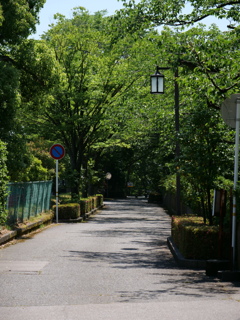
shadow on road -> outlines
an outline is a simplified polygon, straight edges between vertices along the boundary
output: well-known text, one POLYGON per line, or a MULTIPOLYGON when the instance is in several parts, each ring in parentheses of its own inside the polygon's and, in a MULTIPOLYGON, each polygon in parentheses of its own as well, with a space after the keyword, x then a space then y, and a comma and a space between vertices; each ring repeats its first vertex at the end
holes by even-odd
POLYGON ((176 295, 195 298, 212 297, 218 294, 222 295, 237 293, 240 284, 228 284, 228 286, 215 278, 210 278, 205 275, 205 270, 195 270, 179 269, 167 246, 167 238, 170 234, 170 218, 163 209, 156 205, 149 204, 144 200, 120 200, 113 203, 108 203, 100 215, 95 216, 91 223, 97 227, 90 231, 83 231, 86 236, 96 238, 96 241, 101 241, 101 238, 109 238, 109 242, 117 238, 120 244, 117 250, 113 252, 108 250, 102 251, 78 251, 72 250, 68 252, 68 258, 88 263, 89 265, 102 263, 107 265, 111 268, 129 270, 138 270, 142 268, 149 271, 148 273, 154 276, 155 282, 154 284, 158 289, 119 291, 122 302, 130 302, 142 299, 146 300, 163 298, 163 296, 176 295))

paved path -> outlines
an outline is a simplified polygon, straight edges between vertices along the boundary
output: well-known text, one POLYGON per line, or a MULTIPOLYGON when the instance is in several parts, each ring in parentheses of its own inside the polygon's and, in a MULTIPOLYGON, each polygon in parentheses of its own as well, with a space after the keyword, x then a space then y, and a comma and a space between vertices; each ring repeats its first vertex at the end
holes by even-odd
POLYGON ((163 209, 155 205, 148 204, 145 200, 132 200, 107 201, 105 209, 98 213, 88 223, 55 225, 14 245, 6 247, 0 250, 0 320, 28 319, 33 320, 73 320, 77 319, 86 320, 159 320, 208 319, 215 320, 223 319, 240 320, 240 283, 223 283, 216 279, 206 277, 204 271, 196 271, 178 268, 167 246, 166 240, 170 233, 170 219, 163 209))

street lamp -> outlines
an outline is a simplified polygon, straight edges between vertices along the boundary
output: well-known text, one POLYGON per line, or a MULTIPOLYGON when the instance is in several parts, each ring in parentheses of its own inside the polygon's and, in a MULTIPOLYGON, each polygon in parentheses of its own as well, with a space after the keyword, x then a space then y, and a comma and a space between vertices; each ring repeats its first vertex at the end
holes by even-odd
POLYGON ((157 65, 155 74, 151 75, 151 94, 163 94, 164 92, 164 75, 159 72, 160 69, 157 65))
MULTIPOLYGON (((179 158, 180 154, 180 148, 178 140, 179 128, 179 88, 177 79, 178 77, 178 67, 175 72, 174 88, 175 106, 175 119, 176 141, 176 146, 175 155, 177 159, 179 158)), ((163 67, 158 67, 157 65, 155 74, 150 76, 151 82, 151 94, 163 94, 164 92, 164 75, 160 73, 160 70, 168 70, 171 68, 163 67)), ((177 215, 181 215, 181 207, 180 192, 181 188, 180 181, 180 176, 177 170, 176 179, 176 213, 177 215)))

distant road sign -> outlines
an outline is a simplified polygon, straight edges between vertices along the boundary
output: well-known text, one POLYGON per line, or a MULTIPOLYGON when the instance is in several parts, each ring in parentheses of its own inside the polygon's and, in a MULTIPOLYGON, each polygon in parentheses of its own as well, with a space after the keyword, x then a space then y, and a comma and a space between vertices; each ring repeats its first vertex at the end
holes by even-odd
POLYGON ((63 158, 65 154, 65 150, 63 146, 59 144, 54 144, 50 149, 50 153, 51 157, 57 160, 59 160, 63 158))
POLYGON ((232 128, 236 128, 236 111, 237 99, 239 99, 240 98, 240 94, 232 94, 230 98, 228 98, 222 103, 221 107, 221 111, 222 117, 225 123, 232 128))

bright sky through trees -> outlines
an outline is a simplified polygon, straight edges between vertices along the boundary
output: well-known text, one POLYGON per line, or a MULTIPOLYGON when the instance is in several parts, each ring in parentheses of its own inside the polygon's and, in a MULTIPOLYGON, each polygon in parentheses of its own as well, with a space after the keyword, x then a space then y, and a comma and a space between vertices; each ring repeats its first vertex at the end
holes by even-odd
MULTIPOLYGON (((67 0, 46 0, 44 7, 40 12, 40 25, 37 26, 37 33, 32 36, 36 39, 40 37, 44 32, 48 30, 48 25, 54 22, 53 16, 57 13, 60 13, 66 16, 66 18, 71 18, 72 14, 72 9, 80 6, 85 7, 91 13, 101 10, 107 10, 108 14, 111 15, 117 10, 123 8, 122 2, 117 0, 67 0)), ((224 20, 219 20, 215 18, 211 17, 204 20, 203 21, 204 24, 209 25, 215 22, 222 31, 227 30, 227 24, 230 24, 224 20)), ((136 1, 137 4, 140 1, 136 1)))
POLYGON ((114 14, 115 10, 117 10, 123 7, 122 2, 117 0, 72 0, 46 0, 44 7, 40 13, 40 25, 37 26, 37 32, 34 38, 38 38, 44 32, 48 30, 48 25, 54 22, 53 16, 57 13, 60 13, 66 16, 66 18, 71 18, 73 8, 81 6, 86 8, 91 13, 101 10, 107 10, 109 14, 114 14))

